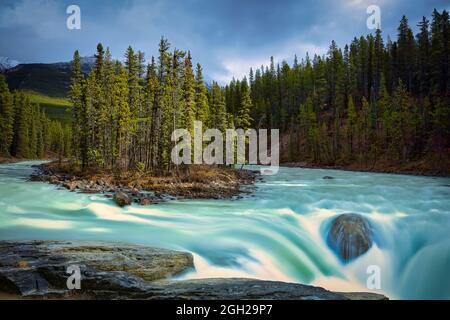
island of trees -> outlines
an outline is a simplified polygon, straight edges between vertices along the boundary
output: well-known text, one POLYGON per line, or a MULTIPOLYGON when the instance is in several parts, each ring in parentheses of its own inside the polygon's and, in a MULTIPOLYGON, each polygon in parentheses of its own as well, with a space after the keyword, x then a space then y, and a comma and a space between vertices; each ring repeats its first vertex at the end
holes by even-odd
MULTIPOLYGON (((169 51, 170 44, 167 39, 162 38, 159 45, 159 55, 157 59, 152 57, 149 64, 144 65, 144 55, 141 51, 136 52, 130 47, 126 50, 124 63, 112 60, 109 50, 98 43, 95 66, 89 75, 83 75, 80 70, 80 56, 76 51, 73 60, 73 73, 71 91, 71 99, 73 103, 73 155, 83 167, 97 166, 122 170, 134 169, 162 174, 171 172, 175 165, 169 160, 174 143, 171 139, 172 131, 178 128, 186 128, 192 132, 195 120, 203 121, 203 128, 211 127, 224 130, 234 121, 227 112, 223 90, 217 83, 213 83, 211 90, 207 89, 203 77, 201 64, 197 64, 194 70, 190 53, 179 50, 169 51)), ((248 110, 250 110, 250 92, 248 87, 242 94, 248 102, 248 110)))

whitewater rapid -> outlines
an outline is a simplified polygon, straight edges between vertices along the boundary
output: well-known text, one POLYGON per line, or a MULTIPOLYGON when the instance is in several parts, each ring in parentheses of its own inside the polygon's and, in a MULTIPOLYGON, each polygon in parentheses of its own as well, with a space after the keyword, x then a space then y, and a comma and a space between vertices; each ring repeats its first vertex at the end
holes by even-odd
POLYGON ((187 200, 173 201, 144 207, 136 204, 125 208, 118 208, 112 200, 100 195, 80 194, 39 182, 27 182, 27 178, 33 171, 31 165, 40 162, 27 162, 0 165, 0 240, 59 239, 115 240, 187 251, 193 253, 196 270, 179 276, 180 278, 225 277, 245 277, 296 282, 317 285, 336 291, 371 291, 385 294, 394 299, 450 299, 450 179, 401 175, 292 168, 281 168, 277 175, 267 176, 255 186, 249 195, 237 200, 187 200), (326 244, 326 235, 332 219, 338 215, 347 212, 359 213, 367 218, 374 231, 374 245, 367 253, 347 264, 343 264, 326 244), (366 285, 368 276, 367 268, 374 265, 379 266, 381 278, 381 290, 369 290, 366 285), (329 180, 322 179, 325 175, 335 177, 329 180))

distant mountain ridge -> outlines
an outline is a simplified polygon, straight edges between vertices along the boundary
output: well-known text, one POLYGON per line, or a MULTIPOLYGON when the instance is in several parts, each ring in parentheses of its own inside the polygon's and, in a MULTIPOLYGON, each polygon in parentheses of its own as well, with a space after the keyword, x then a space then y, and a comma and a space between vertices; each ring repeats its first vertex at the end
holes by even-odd
POLYGON ((5 72, 5 71, 14 67, 18 65, 19 63, 18 61, 10 59, 11 58, 7 57, 0 56, 0 72, 5 72))
MULTIPOLYGON (((1 69, 0 70, 5 76, 10 89, 11 90, 28 90, 40 93, 48 96, 62 98, 67 97, 69 92, 71 73, 71 62, 58 62, 56 63, 37 63, 17 64, 12 67, 1 69)), ((81 57, 81 71, 88 74, 95 64, 95 57, 81 57)))

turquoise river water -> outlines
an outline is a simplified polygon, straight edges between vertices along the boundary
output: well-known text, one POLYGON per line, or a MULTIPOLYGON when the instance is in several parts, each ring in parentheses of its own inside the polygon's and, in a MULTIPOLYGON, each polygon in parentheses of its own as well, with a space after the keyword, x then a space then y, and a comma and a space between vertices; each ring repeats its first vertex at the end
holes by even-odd
POLYGON ((194 255, 195 271, 184 274, 178 278, 225 277, 247 277, 312 284, 339 291, 367 291, 368 266, 379 266, 381 279, 380 288, 371 291, 383 293, 394 299, 450 299, 450 178, 441 178, 317 169, 281 168, 278 174, 264 177, 253 189, 252 193, 236 200, 178 200, 150 206, 134 205, 121 209, 103 195, 82 194, 68 191, 46 183, 25 181, 34 170, 30 166, 39 162, 27 162, 0 165, 0 240, 37 239, 63 239, 114 240, 188 251, 194 255), (368 219, 374 234, 374 244, 368 252, 347 264, 342 263, 326 243, 326 235, 333 217, 346 212, 360 213, 368 219), (324 175, 333 176, 333 180, 323 180, 324 175))

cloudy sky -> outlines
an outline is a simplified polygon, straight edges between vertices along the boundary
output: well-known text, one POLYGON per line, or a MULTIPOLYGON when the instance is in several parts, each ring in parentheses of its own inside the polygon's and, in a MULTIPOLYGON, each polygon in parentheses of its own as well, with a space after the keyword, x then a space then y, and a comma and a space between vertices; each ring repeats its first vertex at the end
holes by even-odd
POLYGON ((276 61, 286 60, 291 62, 295 53, 302 58, 306 52, 324 54, 333 38, 341 47, 354 37, 372 32, 366 25, 367 15, 366 10, 369 5, 378 5, 381 10, 381 28, 385 36, 395 37, 399 20, 404 13, 409 18, 410 24, 416 30, 416 24, 423 15, 430 17, 433 8, 450 10, 450 0, 275 0, 271 1, 255 0, 87 0, 0 0, 0 55, 23 62, 53 62, 70 60, 74 50, 78 48, 83 56, 92 55, 98 42, 110 47, 114 57, 121 58, 128 44, 145 52, 147 57, 157 54, 158 41, 162 35, 168 38, 173 47, 191 50, 194 60, 203 64, 207 78, 225 82, 234 76, 239 78, 248 72, 249 68, 268 63, 269 58, 272 54, 276 61), (81 30, 68 30, 66 26, 66 8, 73 3, 81 8, 81 30))

